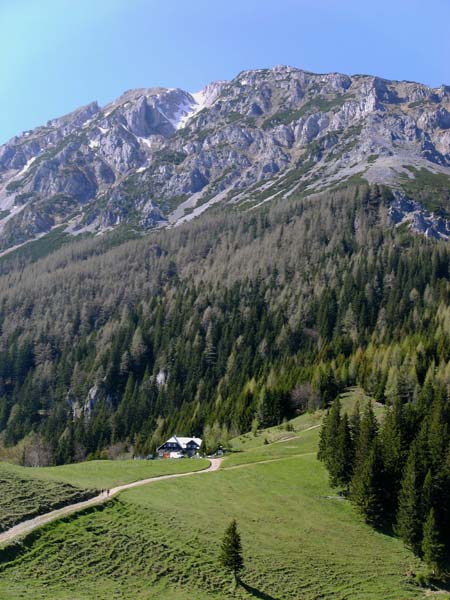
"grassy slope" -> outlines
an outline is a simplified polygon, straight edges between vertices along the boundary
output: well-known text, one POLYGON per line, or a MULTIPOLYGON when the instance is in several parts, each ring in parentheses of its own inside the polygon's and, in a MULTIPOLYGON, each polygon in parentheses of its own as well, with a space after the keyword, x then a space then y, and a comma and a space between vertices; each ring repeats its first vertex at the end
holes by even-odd
POLYGON ((200 470, 208 466, 208 461, 201 459, 196 460, 130 461, 94 461, 57 467, 41 468, 26 468, 6 463, 0 463, 0 532, 17 523, 60 507, 86 499, 97 494, 97 490, 111 487, 147 478, 176 473, 200 470))
MULTIPOLYGON (((337 499, 328 486, 326 472, 311 454, 296 458, 159 483, 125 492, 105 509, 73 518, 46 528, 25 554, 9 564, 0 576, 0 598, 19 599, 26 591, 36 599, 66 599, 77 600, 117 598, 167 600, 172 598, 206 600, 232 597, 229 593, 230 579, 216 563, 217 552, 224 528, 232 517, 238 518, 247 564, 243 581, 266 599, 309 599, 313 598, 403 600, 422 598, 422 592, 407 583, 404 574, 410 567, 417 568, 417 562, 398 540, 375 532, 361 522, 347 502, 337 499)), ((242 592, 242 596, 250 598, 256 595, 242 592)))
POLYGON ((291 420, 284 425, 279 425, 263 430, 259 430, 255 435, 251 432, 242 435, 231 440, 230 444, 233 450, 238 451, 246 451, 264 445, 266 440, 268 443, 279 442, 291 438, 300 432, 316 425, 320 424, 323 414, 322 410, 317 412, 304 414, 291 420))
POLYGON ((95 490, 84 489, 61 482, 51 481, 43 481, 29 476, 24 470, 20 471, 16 468, 11 468, 12 465, 0 464, 0 532, 5 530, 22 521, 66 505, 84 500, 96 494, 95 490))
POLYGON ((226 469, 235 466, 282 458, 295 457, 299 455, 316 453, 317 443, 318 428, 307 430, 300 434, 290 434, 296 436, 289 440, 251 448, 247 451, 233 453, 226 457, 222 465, 222 469, 226 469))
MULTIPOLYGON (((174 459, 170 460, 156 460, 152 461, 142 460, 97 460, 54 467, 36 468, 26 468, 25 471, 31 475, 47 481, 59 481, 82 487, 93 487, 100 489, 121 485, 143 479, 169 474, 200 470, 208 466, 208 461, 201 459, 174 459)), ((25 469, 21 467, 10 466, 16 470, 25 469)))
MULTIPOLYGON (((376 532, 364 524, 348 502, 338 499, 329 486, 326 471, 314 456, 319 428, 300 433, 298 439, 266 445, 227 458, 220 472, 162 482, 124 492, 104 509, 77 516, 42 529, 38 538, 28 540, 24 553, 10 563, 4 563, 0 578, 0 599, 13 600, 31 595, 38 600, 77 600, 98 599, 207 600, 231 598, 229 578, 217 564, 217 554, 224 528, 232 517, 237 517, 242 536, 246 562, 244 579, 248 592, 241 588, 238 595, 243 598, 287 599, 408 600, 425 598, 423 591, 409 583, 404 574, 410 569, 421 569, 420 564, 399 540, 376 532), (237 457, 248 466, 235 469, 237 457), (273 460, 279 461, 259 464, 254 460, 273 460)), ((352 405, 355 395, 344 401, 352 405)))
MULTIPOLYGON (((260 431, 255 435, 251 432, 230 440, 230 445, 233 451, 224 461, 223 468, 277 458, 315 452, 316 450, 317 430, 325 411, 318 411, 314 413, 306 413, 291 420, 286 424, 273 427, 260 431), (285 426, 289 426, 289 431, 285 426)), ((357 400, 360 404, 360 409, 363 410, 368 400, 373 402, 375 415, 381 419, 384 408, 372 400, 359 388, 351 388, 340 396, 343 410, 349 414, 353 413, 357 400)))

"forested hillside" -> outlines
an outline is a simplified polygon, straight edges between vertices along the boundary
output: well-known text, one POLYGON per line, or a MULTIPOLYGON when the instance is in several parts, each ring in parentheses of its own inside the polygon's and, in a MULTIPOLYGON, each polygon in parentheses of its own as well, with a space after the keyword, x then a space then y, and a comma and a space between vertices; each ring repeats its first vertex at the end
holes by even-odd
POLYGON ((450 414, 448 398, 448 376, 444 380, 435 377, 429 372, 419 393, 415 395, 411 389, 411 381, 401 375, 386 390, 388 404, 380 427, 370 402, 361 410, 357 403, 354 415, 341 414, 341 404, 338 396, 324 419, 318 456, 328 468, 332 485, 341 487, 368 523, 379 529, 396 533, 412 551, 427 562, 434 575, 442 576, 447 570, 450 545, 450 512, 448 500, 450 493, 450 414))
POLYGON ((3 257, 0 267, 1 338, 0 367, 0 435, 4 445, 13 445, 33 431, 27 442, 35 450, 38 462, 63 463, 97 454, 108 447, 132 446, 139 455, 152 450, 167 434, 204 434, 210 447, 252 427, 268 426, 303 411, 328 404, 343 387, 356 383, 383 402, 401 393, 403 402, 416 402, 424 385, 449 384, 450 372, 449 243, 414 235, 402 226, 393 228, 387 214, 393 198, 388 190, 359 183, 308 197, 292 197, 251 210, 211 210, 199 219, 173 229, 155 231, 137 239, 121 243, 116 234, 73 242, 37 260, 20 254, 3 257))

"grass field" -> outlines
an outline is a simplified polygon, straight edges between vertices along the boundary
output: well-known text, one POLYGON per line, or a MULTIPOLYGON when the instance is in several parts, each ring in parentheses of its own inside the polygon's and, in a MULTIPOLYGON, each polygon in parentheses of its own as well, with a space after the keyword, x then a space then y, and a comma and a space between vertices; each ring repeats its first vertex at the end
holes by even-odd
POLYGON ((385 407, 371 398, 361 388, 355 387, 347 390, 340 395, 342 410, 346 412, 350 415, 354 412, 356 404, 359 401, 361 413, 368 402, 370 400, 376 417, 380 420, 384 416, 385 407))
POLYGON ((292 437, 305 430, 316 425, 320 424, 323 414, 322 410, 314 413, 307 413, 293 419, 282 425, 275 426, 264 430, 259 430, 255 435, 251 432, 242 435, 231 440, 230 445, 233 450, 244 451, 270 443, 279 442, 292 437))
POLYGON ((62 482, 50 481, 44 481, 32 477, 15 467, 5 464, 0 464, 0 532, 1 532, 26 519, 31 518, 60 507, 87 499, 97 493, 95 490, 83 489, 62 482))
POLYGON ((240 465, 296 456, 306 454, 315 454, 317 450, 318 427, 313 429, 307 430, 300 434, 290 434, 295 436, 288 440, 251 448, 246 451, 236 452, 229 455, 225 458, 221 468, 224 469, 240 465))
POLYGON ((409 569, 418 567, 417 562, 398 540, 372 531, 357 518, 349 504, 336 498, 328 486, 326 473, 313 455, 298 458, 158 483, 125 492, 106 508, 57 523, 43 529, 40 536, 14 561, 4 564, 0 577, 0 598, 22 598, 79 600, 117 598, 134 598, 162 600, 194 598, 198 600, 229 598, 230 579, 217 564, 216 558, 223 530, 232 517, 236 517, 241 531, 246 563, 243 581, 251 591, 240 590, 240 596, 273 599, 357 599, 404 600, 422 598, 422 592, 408 583, 404 574, 409 569))
MULTIPOLYGON (((143 479, 176 473, 201 470, 207 467, 209 462, 203 459, 168 459, 164 460, 97 460, 54 467, 34 468, 26 468, 26 472, 43 480, 64 482, 81 487, 94 487, 101 489, 121 485, 143 479)), ((22 467, 13 467, 17 469, 22 467)))
MULTIPOLYGON (((304 431, 320 424, 325 411, 320 410, 312 413, 306 413, 292 419, 286 423, 268 428, 263 430, 259 430, 255 433, 251 432, 244 434, 230 440, 230 446, 233 451, 245 451, 268 444, 285 440, 293 437, 304 431)), ((350 414, 354 411, 356 403, 358 400, 362 409, 370 398, 362 389, 356 387, 350 388, 340 396, 343 409, 350 414)), ((375 412, 378 415, 382 414, 383 408, 372 400, 375 412)))
POLYGON ((104 489, 147 478, 204 469, 210 464, 204 459, 180 460, 138 461, 93 461, 55 467, 41 468, 27 468, 0 462, 0 531, 7 529, 15 524, 69 504, 81 501, 97 494, 99 489, 104 489))
MULTIPOLYGON (((224 461, 223 468, 289 456, 293 457, 299 454, 312 453, 316 451, 317 437, 317 431, 325 411, 317 411, 313 413, 305 413, 283 424, 260 431, 255 435, 251 432, 238 436, 230 441, 231 453, 224 461)), ((351 388, 340 396, 342 409, 350 415, 354 412, 357 400, 362 411, 370 397, 359 388, 351 388)), ((376 417, 381 418, 384 411, 383 407, 372 400, 376 417)))
MULTIPOLYGON (((238 597, 272 600, 309 600, 322 598, 345 600, 409 600, 423 598, 425 594, 407 579, 405 572, 421 568, 419 563, 397 539, 374 532, 355 514, 350 504, 338 498, 328 485, 327 473, 312 453, 267 463, 253 463, 241 468, 157 483, 125 492, 105 507, 48 526, 24 543, 23 553, 0 567, 0 599, 24 598, 74 600, 103 599, 202 600, 231 598, 229 577, 217 563, 217 554, 224 528, 232 517, 237 518, 242 537, 246 564, 243 580, 246 588, 239 588, 238 597)), ((272 460, 285 453, 290 442, 264 446, 264 460, 272 460)), ((300 435, 310 438, 307 444, 312 447, 317 443, 318 428, 300 435)), ((252 456, 261 450, 248 451, 252 456)))
MULTIPOLYGON (((218 472, 164 481, 126 491, 106 505, 46 526, 0 556, 0 600, 13 600, 32 597, 37 600, 135 600, 225 600, 229 598, 256 598, 270 600, 423 600, 426 592, 414 585, 408 573, 423 570, 423 566, 397 539, 377 532, 366 526, 350 504, 329 487, 327 473, 315 456, 320 428, 299 432, 295 439, 257 446, 228 456, 218 472), (242 586, 232 594, 230 577, 218 563, 217 557, 223 532, 232 517, 237 519, 244 549, 245 567, 242 586)), ((350 406, 355 399, 352 394, 346 401, 350 406)))

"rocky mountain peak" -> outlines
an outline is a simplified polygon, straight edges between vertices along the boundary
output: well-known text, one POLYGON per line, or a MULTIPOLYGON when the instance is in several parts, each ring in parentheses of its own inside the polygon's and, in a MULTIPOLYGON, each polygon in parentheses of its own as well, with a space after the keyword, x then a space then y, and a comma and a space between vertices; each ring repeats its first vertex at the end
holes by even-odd
POLYGON ((74 127, 72 128, 80 127, 101 110, 96 100, 84 106, 62 117, 50 120, 47 122, 46 126, 52 128, 63 128, 69 126, 74 127))
POLYGON ((277 198, 307 195, 356 179, 385 185, 424 207, 432 219, 437 206, 440 218, 445 220, 450 210, 450 88, 445 86, 435 89, 413 82, 396 82, 369 75, 317 74, 280 64, 272 68, 242 71, 232 81, 217 81, 194 93, 176 88, 131 89, 101 109, 95 102, 15 138, 0 147, 0 252, 41 236, 58 226, 72 234, 100 232, 123 223, 146 229, 157 226, 175 226, 199 215, 213 205, 240 206, 246 211, 277 198))

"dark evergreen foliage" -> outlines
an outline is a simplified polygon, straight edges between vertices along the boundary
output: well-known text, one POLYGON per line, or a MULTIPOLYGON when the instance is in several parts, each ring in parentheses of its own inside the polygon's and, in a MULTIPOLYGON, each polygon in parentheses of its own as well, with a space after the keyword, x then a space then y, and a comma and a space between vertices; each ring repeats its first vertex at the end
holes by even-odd
POLYGON ((446 550, 444 545, 441 540, 441 534, 437 525, 435 516, 435 512, 432 507, 424 524, 423 533, 422 549, 424 559, 436 575, 440 575, 446 563, 446 550))
POLYGON ((335 401, 324 420, 318 457, 328 467, 331 484, 345 488, 349 485, 350 499, 368 523, 378 528, 392 528, 417 555, 422 556, 436 575, 442 575, 450 549, 450 510, 448 500, 450 496, 450 465, 447 432, 450 425, 450 419, 446 410, 449 400, 443 393, 442 385, 438 380, 426 390, 427 401, 419 402, 397 398, 387 409, 379 429, 372 408, 368 405, 361 419, 358 406, 355 419, 342 415, 339 400, 335 401), (345 473, 351 473, 350 484, 345 478, 337 476, 337 465, 346 465, 345 473), (349 421, 360 424, 351 429, 352 443, 338 442, 339 438, 347 440, 351 428, 344 425, 349 421), (332 423, 339 423, 337 439, 331 437, 332 423))
POLYGON ((351 482, 351 499, 359 510, 367 523, 377 527, 382 527, 385 522, 385 507, 384 474, 383 464, 380 446, 378 440, 374 440, 367 455, 356 472, 351 482))
POLYGON ((219 558, 222 565, 228 570, 233 573, 235 580, 237 581, 239 573, 241 572, 244 566, 244 562, 242 552, 241 538, 237 528, 237 522, 233 519, 230 524, 226 529, 222 543, 219 558))
POLYGON ((416 444, 414 444, 409 454, 404 473, 399 494, 397 515, 396 532, 404 541, 406 545, 412 549, 416 554, 420 553, 422 534, 421 495, 423 478, 421 476, 421 468, 419 455, 419 451, 416 444))
MULTIPOLYGON (((375 439, 378 429, 378 425, 373 410, 372 404, 369 400, 365 406, 362 418, 359 415, 359 406, 356 407, 357 423, 359 424, 359 428, 353 427, 353 437, 355 449, 355 471, 362 465, 363 465, 371 450, 373 441, 375 439)), ((352 422, 355 423, 355 414, 352 417, 352 422)))
POLYGON ((343 486, 344 488, 348 489, 352 477, 354 461, 354 445, 350 429, 349 420, 347 414, 345 413, 340 422, 337 434, 336 448, 336 452, 333 471, 331 471, 332 481, 334 484, 343 486))

